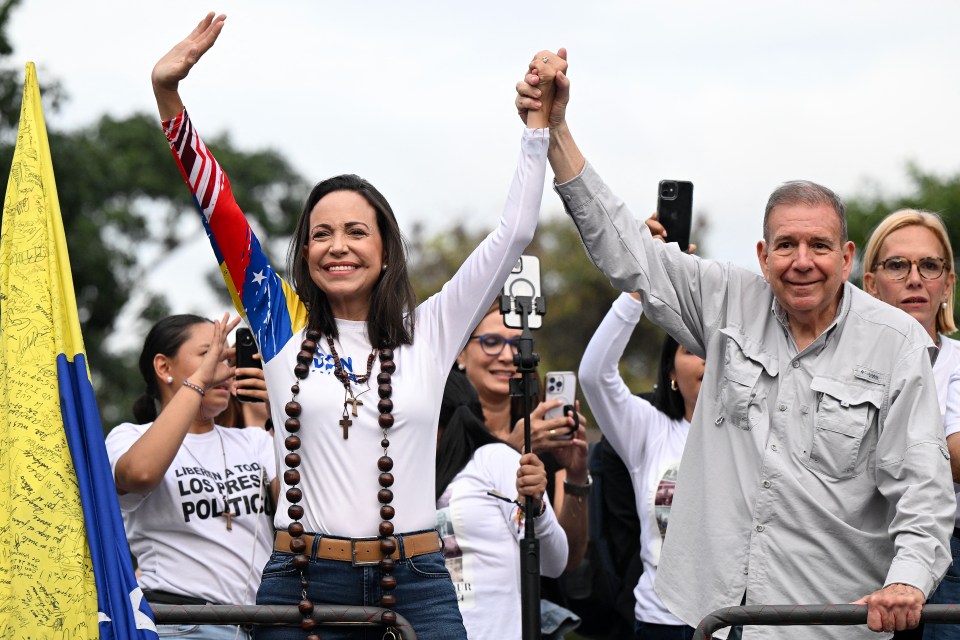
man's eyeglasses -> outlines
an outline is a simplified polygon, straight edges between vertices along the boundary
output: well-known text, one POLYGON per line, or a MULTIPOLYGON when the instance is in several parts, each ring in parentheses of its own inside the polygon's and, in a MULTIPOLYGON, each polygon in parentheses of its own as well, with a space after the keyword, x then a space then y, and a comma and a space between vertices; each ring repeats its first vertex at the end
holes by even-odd
POLYGON ((913 260, 909 260, 903 257, 895 256, 878 262, 874 265, 874 269, 882 268, 884 275, 891 280, 898 281, 906 279, 910 273, 913 264, 917 265, 919 275, 925 280, 935 280, 943 274, 946 268, 946 262, 943 258, 935 257, 926 257, 913 260))
POLYGON ((519 337, 509 338, 505 338, 500 334, 483 334, 471 336, 470 340, 477 339, 484 354, 491 356, 499 356, 503 350, 505 345, 509 344, 514 354, 518 351, 519 337))

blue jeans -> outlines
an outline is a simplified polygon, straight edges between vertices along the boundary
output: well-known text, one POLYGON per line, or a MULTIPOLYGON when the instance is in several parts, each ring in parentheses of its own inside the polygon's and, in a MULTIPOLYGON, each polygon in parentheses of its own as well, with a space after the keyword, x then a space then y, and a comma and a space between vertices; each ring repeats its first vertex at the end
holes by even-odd
MULTIPOLYGON (((955 532, 950 541, 951 552, 953 560, 945 576, 940 584, 928 601, 929 604, 960 604, 960 541, 955 532)), ((960 640, 960 624, 937 624, 925 623, 923 633, 923 640, 960 640)))
POLYGON ((157 625, 157 632, 160 638, 169 638, 179 640, 250 640, 251 636, 249 632, 243 629, 238 629, 237 625, 218 625, 174 624, 172 625, 157 625))
MULTIPOLYGON (((398 603, 393 609, 411 624, 419 640, 467 640, 457 602, 455 591, 440 551, 407 558, 403 553, 402 538, 399 538, 397 567, 393 573, 399 583, 393 591, 398 603)), ((375 566, 353 567, 350 562, 316 558, 315 551, 319 542, 319 535, 305 574, 309 584, 308 597, 315 603, 360 606, 379 606, 381 571, 375 566)), ((300 572, 292 565, 293 553, 274 551, 264 569, 262 581, 257 595, 257 605, 294 605, 301 600, 300 572)), ((317 630, 324 640, 345 640, 349 638, 379 640, 383 637, 383 627, 373 626, 350 629, 324 625, 317 630)), ((255 632, 256 640, 303 640, 305 633, 300 627, 280 626, 258 626, 255 632)))

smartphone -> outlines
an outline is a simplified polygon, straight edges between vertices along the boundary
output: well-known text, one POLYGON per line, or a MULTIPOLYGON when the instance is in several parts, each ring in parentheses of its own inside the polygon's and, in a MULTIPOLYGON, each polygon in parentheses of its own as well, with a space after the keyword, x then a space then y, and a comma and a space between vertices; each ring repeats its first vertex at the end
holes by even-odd
MULTIPOLYGON (((576 374, 571 371, 551 371, 546 374, 546 382, 545 401, 560 399, 564 401, 562 405, 547 411, 544 415, 545 419, 558 418, 573 413, 575 409, 576 387, 576 374)), ((569 433, 553 436, 553 439, 572 439, 577 427, 576 423, 569 433)))
POLYGON ((668 180, 661 180, 658 186, 657 219, 667 232, 666 242, 677 242, 681 251, 685 252, 689 250, 692 215, 692 203, 693 183, 688 181, 668 180))
MULTIPOLYGON (((535 300, 541 297, 540 268, 540 259, 534 256, 522 255, 516 264, 508 275, 503 288, 503 296, 510 296, 510 309, 504 313, 504 325, 511 328, 523 328, 521 315, 515 301, 516 296, 531 296, 535 300)), ((529 314, 527 326, 531 329, 536 329, 542 327, 542 306, 541 311, 529 314)))
MULTIPOLYGON (((252 332, 249 328, 243 327, 239 327, 236 331, 236 358, 237 368, 258 368, 262 369, 262 360, 252 357, 259 352, 252 332)), ((259 403, 264 400, 249 396, 237 392, 237 399, 242 402, 254 402, 259 403)), ((243 376, 237 376, 238 380, 246 378, 243 376)))

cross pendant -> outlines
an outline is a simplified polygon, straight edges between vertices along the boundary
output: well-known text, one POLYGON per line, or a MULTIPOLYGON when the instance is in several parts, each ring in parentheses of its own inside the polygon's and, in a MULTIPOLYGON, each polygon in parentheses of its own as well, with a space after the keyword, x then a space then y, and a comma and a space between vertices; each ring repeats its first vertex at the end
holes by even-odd
POLYGON ((362 400, 356 398, 351 395, 350 397, 345 400, 345 403, 349 403, 351 406, 351 411, 353 418, 358 416, 357 406, 363 406, 362 400))
POLYGON ((344 413, 342 419, 338 422, 343 429, 343 439, 348 439, 348 429, 352 424, 352 420, 349 418, 345 402, 344 409, 344 413))
POLYGON ((226 518, 226 527, 228 531, 232 529, 232 519, 234 516, 225 501, 225 506, 224 510, 220 515, 226 518))

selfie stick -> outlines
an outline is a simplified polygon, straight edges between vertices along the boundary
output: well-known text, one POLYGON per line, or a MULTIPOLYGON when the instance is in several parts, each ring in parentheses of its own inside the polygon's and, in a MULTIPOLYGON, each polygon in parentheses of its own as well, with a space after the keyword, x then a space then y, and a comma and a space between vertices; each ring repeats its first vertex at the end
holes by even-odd
MULTIPOLYGON (((533 352, 534 340, 529 325, 529 317, 534 314, 541 316, 545 314, 544 299, 540 297, 504 294, 500 298, 500 311, 505 315, 512 311, 520 315, 522 330, 514 360, 521 377, 510 380, 510 396, 522 397, 524 429, 524 451, 532 452, 530 414, 532 409, 530 396, 539 395, 536 368, 540 357, 533 352)), ((525 523, 524 537, 520 542, 522 625, 522 640, 540 640, 540 577, 539 544, 534 527, 534 498, 527 496, 524 503, 525 523)), ((512 284, 524 282, 519 280, 512 284)))

